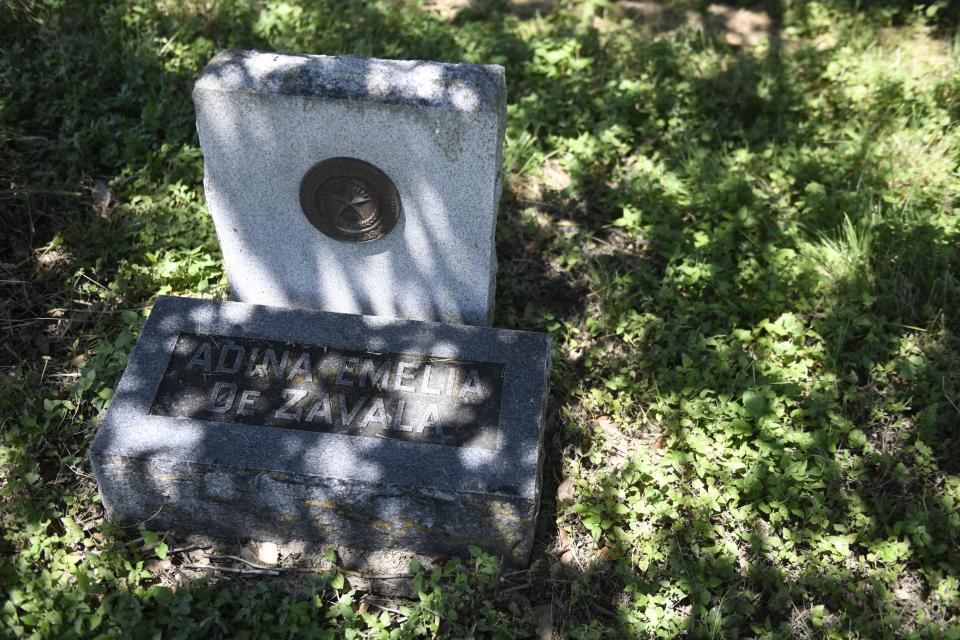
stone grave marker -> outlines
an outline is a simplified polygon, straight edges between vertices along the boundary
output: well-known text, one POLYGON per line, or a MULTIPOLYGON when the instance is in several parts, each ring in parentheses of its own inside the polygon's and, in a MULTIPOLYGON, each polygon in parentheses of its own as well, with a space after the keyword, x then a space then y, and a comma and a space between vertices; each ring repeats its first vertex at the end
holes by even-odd
POLYGON ((109 518, 123 522, 149 521, 149 528, 266 540, 313 539, 356 547, 401 549, 434 554, 464 554, 472 543, 515 563, 524 563, 530 552, 539 500, 544 416, 550 356, 549 338, 542 334, 487 328, 161 296, 144 327, 93 446, 92 465, 109 518))
POLYGON ((502 145, 506 116, 504 71, 500 66, 266 53, 251 51, 227 51, 215 56, 194 87, 198 131, 205 159, 205 188, 208 207, 216 226, 234 300, 252 303, 475 325, 491 324, 496 266, 494 227, 501 186, 502 145))
POLYGON ((109 518, 123 522, 147 521, 152 529, 279 541, 305 539, 364 549, 464 555, 472 543, 517 564, 529 557, 538 507, 550 350, 546 335, 489 328, 496 266, 493 239, 505 118, 504 75, 501 67, 230 51, 215 56, 195 85, 197 124, 205 159, 205 188, 236 303, 160 297, 143 329, 90 453, 92 465, 109 518))

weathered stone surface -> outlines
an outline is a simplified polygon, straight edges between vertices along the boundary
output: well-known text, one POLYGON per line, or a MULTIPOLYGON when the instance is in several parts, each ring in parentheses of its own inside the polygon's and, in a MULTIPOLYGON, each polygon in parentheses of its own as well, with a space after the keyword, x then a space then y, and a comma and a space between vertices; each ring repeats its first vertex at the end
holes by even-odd
POLYGON ((108 516, 123 522, 150 520, 151 528, 267 540, 312 539, 371 549, 406 549, 419 552, 463 554, 472 543, 520 564, 529 555, 539 498, 544 408, 549 364, 549 340, 542 334, 162 296, 157 303, 132 354, 91 453, 92 464, 108 516))
POLYGON ((428 62, 226 51, 213 58, 194 87, 197 125, 205 160, 205 188, 208 207, 215 221, 234 299, 253 303, 487 326, 492 314, 496 260, 493 241, 505 122, 505 81, 502 67, 428 62), (323 234, 305 218, 299 192, 303 176, 320 161, 342 157, 360 159, 383 171, 398 189, 402 212, 394 228, 382 238, 361 245, 339 241, 323 234))

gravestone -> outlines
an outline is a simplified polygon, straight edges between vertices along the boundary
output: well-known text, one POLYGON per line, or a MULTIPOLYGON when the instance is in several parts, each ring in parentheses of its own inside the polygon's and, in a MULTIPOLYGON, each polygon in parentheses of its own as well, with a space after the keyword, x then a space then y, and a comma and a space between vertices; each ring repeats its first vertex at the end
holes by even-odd
POLYGON ((206 200, 217 231, 234 300, 250 303, 489 326, 492 314, 496 263, 493 237, 501 186, 500 173, 506 112, 504 71, 500 66, 228 51, 213 58, 194 87, 198 132, 204 156, 206 200))
POLYGON ((436 554, 464 555, 471 544, 520 564, 529 556, 539 500, 545 406, 550 356, 549 338, 542 334, 487 328, 161 296, 144 327, 93 446, 90 459, 109 518, 123 522, 149 521, 149 528, 266 540, 314 539, 362 548, 389 548, 436 554))
POLYGON ((212 59, 194 88, 198 130, 205 159, 205 189, 236 303, 160 297, 146 323, 91 450, 91 462, 108 516, 120 522, 148 521, 153 529, 265 540, 306 539, 358 548, 464 555, 472 544, 519 564, 529 556, 538 508, 550 347, 545 335, 489 328, 496 266, 493 242, 505 117, 502 67, 226 51, 212 59))

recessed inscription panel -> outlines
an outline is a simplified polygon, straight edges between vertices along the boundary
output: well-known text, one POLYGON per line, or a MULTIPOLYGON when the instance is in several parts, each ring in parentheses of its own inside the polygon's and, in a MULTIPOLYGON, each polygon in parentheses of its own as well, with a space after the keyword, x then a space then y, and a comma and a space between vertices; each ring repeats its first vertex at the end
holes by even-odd
POLYGON ((369 437, 387 437, 413 442, 496 450, 503 379, 502 363, 459 361, 404 354, 351 351, 323 345, 311 345, 235 337, 181 333, 150 409, 150 414, 369 437))

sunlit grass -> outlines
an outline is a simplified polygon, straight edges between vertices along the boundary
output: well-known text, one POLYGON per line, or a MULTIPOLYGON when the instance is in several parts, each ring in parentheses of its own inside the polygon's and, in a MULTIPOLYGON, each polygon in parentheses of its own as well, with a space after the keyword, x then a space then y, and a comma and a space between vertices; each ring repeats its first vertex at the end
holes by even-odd
POLYGON ((781 26, 741 46, 731 46, 725 12, 692 3, 474 3, 425 11, 405 2, 232 2, 12 3, 0 15, 0 60, 0 292, 0 589, 0 635, 27 637, 516 637, 552 630, 556 637, 960 637, 960 606, 960 323, 960 89, 955 10, 943 3, 896 3, 774 2, 742 7, 744 23, 781 26), (240 580, 178 579, 184 560, 146 529, 105 524, 87 463, 87 449, 153 299, 160 293, 225 297, 222 259, 203 203, 202 166, 190 94, 193 79, 212 54, 222 47, 501 63, 508 74, 509 113, 498 236, 498 326, 549 332, 555 345, 541 529, 529 572, 509 575, 485 554, 420 575, 414 601, 362 605, 341 574, 327 565, 312 579, 251 583, 240 580))

